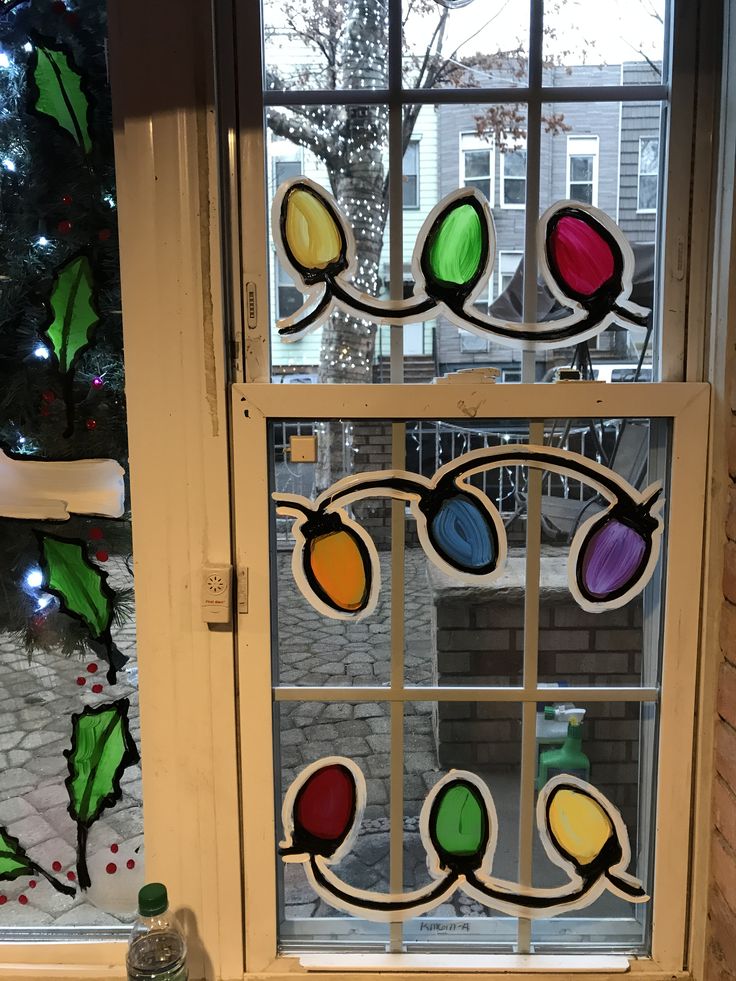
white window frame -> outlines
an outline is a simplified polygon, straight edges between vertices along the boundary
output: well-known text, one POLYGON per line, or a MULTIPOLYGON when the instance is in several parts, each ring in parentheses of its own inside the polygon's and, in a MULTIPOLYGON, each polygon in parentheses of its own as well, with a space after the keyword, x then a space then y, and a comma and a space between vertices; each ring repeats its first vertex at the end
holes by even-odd
POLYGON ((571 180, 572 158, 577 156, 586 157, 592 157, 593 166, 592 189, 592 206, 597 207, 598 201, 600 142, 599 136, 594 134, 586 135, 577 134, 567 136, 566 156, 566 198, 578 200, 572 195, 571 184, 590 183, 571 180), (584 151, 574 149, 575 143, 579 147, 586 146, 593 149, 584 151))
MULTIPOLYGON (((461 131, 459 135, 459 186, 465 186, 466 177, 465 172, 465 151, 484 150, 489 152, 489 171, 488 178, 490 191, 488 197, 489 204, 493 207, 495 199, 495 164, 496 150, 494 141, 482 138, 475 132, 461 131)), ((486 175, 478 177, 468 179, 486 180, 486 175)))
POLYGON ((527 177, 526 170, 527 150, 526 141, 510 141, 505 151, 500 153, 500 184, 499 207, 506 210, 514 210, 523 211, 527 207, 525 202, 520 204, 506 201, 506 181, 516 183, 523 182, 526 200, 527 177), (506 160, 509 152, 523 151, 525 163, 525 173, 523 178, 506 176, 506 160))
POLYGON ((659 147, 661 142, 661 138, 659 134, 647 136, 639 136, 637 171, 637 214, 656 214, 657 210, 657 204, 652 208, 644 208, 640 207, 640 194, 641 180, 642 176, 652 177, 656 177, 656 183, 655 202, 657 201, 659 190, 659 162, 661 158, 659 152, 659 147), (644 142, 648 142, 657 140, 658 153, 657 158, 658 162, 657 169, 652 173, 642 174, 642 146, 644 142))
MULTIPOLYGON (((490 419, 630 417, 632 401, 637 404, 637 415, 672 417, 671 472, 668 495, 667 588, 663 626, 663 674, 661 699, 657 689, 626 689, 625 699, 658 700, 659 732, 657 767, 657 835, 653 901, 655 910, 651 958, 639 957, 627 964, 631 974, 680 969, 687 926, 690 825, 686 790, 693 744, 700 568, 687 559, 699 547, 702 531, 709 388, 706 384, 638 386, 624 383, 609 386, 539 385, 488 386, 483 393, 483 415, 490 419)), ((396 969, 462 967, 463 955, 360 955, 320 952, 279 956, 277 948, 277 900, 274 854, 276 846, 276 814, 272 795, 248 793, 247 788, 266 788, 273 779, 273 715, 275 701, 309 698, 330 701, 355 695, 355 689, 272 687, 270 648, 272 607, 271 576, 260 566, 270 547, 270 486, 267 460, 269 419, 319 420, 335 418, 334 394, 327 385, 295 390, 248 384, 233 387, 235 493, 241 521, 236 517, 237 562, 259 570, 250 576, 248 612, 239 617, 240 678, 250 696, 241 713, 244 833, 247 866, 246 883, 246 974, 309 970, 396 969)), ((479 395, 471 384, 427 386, 424 398, 417 400, 415 386, 346 386, 341 393, 340 416, 344 419, 464 419, 462 408, 479 395)), ((627 961, 592 955, 545 955, 547 970, 624 970, 627 961)), ((409 687, 392 675, 391 688, 363 691, 360 696, 371 701, 390 699, 390 705, 427 698, 429 689, 409 687)), ((529 958, 486 956, 470 960, 474 969, 528 969, 529 958)), ((549 699, 549 688, 515 689, 513 700, 523 702, 525 715, 535 717, 537 702, 549 699)), ((527 603, 538 603, 532 579, 526 580, 527 603)), ((536 760, 534 725, 528 728, 532 760, 536 760)), ((532 636, 536 636, 537 620, 526 621, 532 636)), ((566 689, 575 700, 584 701, 578 690, 566 689)))

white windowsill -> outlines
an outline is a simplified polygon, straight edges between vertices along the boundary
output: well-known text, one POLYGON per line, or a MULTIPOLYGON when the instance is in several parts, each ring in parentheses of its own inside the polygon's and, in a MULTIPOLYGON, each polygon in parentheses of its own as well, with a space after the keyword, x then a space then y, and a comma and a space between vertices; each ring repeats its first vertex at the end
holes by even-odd
POLYGON ((412 972, 428 971, 445 972, 476 972, 573 973, 624 973, 630 970, 629 958, 621 956, 587 955, 576 956, 554 955, 475 955, 440 954, 384 954, 376 953, 354 954, 315 954, 301 954, 298 959, 302 967, 309 971, 389 971, 412 972))

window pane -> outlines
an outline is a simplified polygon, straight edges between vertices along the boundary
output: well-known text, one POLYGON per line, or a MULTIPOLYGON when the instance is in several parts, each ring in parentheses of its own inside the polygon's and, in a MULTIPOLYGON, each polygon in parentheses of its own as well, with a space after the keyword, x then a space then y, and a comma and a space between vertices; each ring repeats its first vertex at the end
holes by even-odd
POLYGON ((509 205, 523 205, 525 201, 526 189, 526 184, 525 180, 511 179, 506 178, 504 181, 504 204, 509 205))
POLYGON ((659 138, 642 138, 640 141, 640 173, 645 174, 656 174, 659 167, 659 138))
POLYGON ((126 938, 144 873, 143 832, 130 502, 127 497, 128 459, 116 202, 110 97, 106 72, 107 32, 105 3, 85 3, 82 22, 74 29, 37 5, 6 11, 0 19, 0 84, 2 167, 0 171, 0 308, 2 417, 0 424, 0 737, 0 847, 0 940, 19 942, 51 941, 57 929, 70 928, 67 939, 126 938), (43 63, 53 49, 71 91, 76 87, 78 119, 89 120, 92 135, 80 130, 88 155, 54 118, 54 77, 44 76, 43 63), (111 799, 96 815, 90 807, 90 773, 102 780, 95 789, 111 799), (117 747, 95 731, 101 719, 121 736, 117 747), (48 112, 31 112, 34 74, 48 112), (76 784, 67 789, 71 766, 76 784))
MULTIPOLYGON (((657 306, 658 298, 657 267, 655 258, 661 235, 661 225, 655 213, 642 213, 641 180, 648 180, 639 176, 640 139, 659 129, 662 104, 656 102, 618 103, 588 103, 545 103, 542 108, 541 172, 544 176, 540 189, 540 213, 569 194, 571 199, 595 205, 615 221, 632 248, 634 259, 632 302, 651 311, 650 318, 655 327, 647 343, 644 366, 651 373, 652 352, 658 345, 657 306), (577 160, 593 159, 596 182, 575 180, 577 160), (580 144, 591 139, 591 129, 598 134, 597 162, 592 154, 568 153, 580 144), (564 177, 569 159, 571 181, 566 187, 564 177), (567 138, 559 139, 564 128, 567 138)), ((569 347, 540 351, 537 358, 537 378, 548 378, 556 366, 568 366, 587 349, 594 367, 613 364, 634 371, 646 339, 646 330, 628 329, 615 322, 612 327, 588 341, 584 348, 569 347)), ((547 320, 563 314, 562 305, 551 306, 540 297, 540 311, 547 320)), ((645 200, 649 191, 645 186, 645 200)))
POLYGON ((669 5, 666 0, 657 0, 643 5, 636 0, 613 0, 605 5, 588 3, 546 5, 544 20, 544 85, 577 86, 659 84, 667 80, 662 76, 665 62, 665 25, 669 5))
POLYGON ((593 177, 593 157, 574 156, 570 158, 570 173, 571 181, 577 182, 592 181, 593 177))
MULTIPOLYGON (((359 270, 355 282, 360 289, 374 296, 388 296, 388 256, 389 242, 387 229, 388 119, 387 106, 359 106, 300 107, 268 110, 266 138, 269 210, 279 186, 276 162, 290 160, 299 173, 333 196, 347 216, 355 235, 359 270), (335 146, 343 148, 336 154, 335 146)), ((356 316, 333 315, 326 323, 295 341, 286 340, 278 332, 277 319, 288 315, 279 311, 275 289, 277 275, 272 254, 269 294, 272 376, 278 379, 296 370, 309 372, 333 382, 364 382, 373 378, 377 348, 377 327, 356 316)))
POLYGON ((657 205, 657 192, 658 178, 655 176, 649 176, 641 175, 639 183, 639 188, 638 207, 642 210, 655 210, 657 205))
POLYGON ((575 201, 588 204, 593 204, 593 185, 589 183, 580 184, 576 183, 570 183, 570 198, 575 201))
POLYGON ((483 0, 480 9, 477 1, 468 7, 451 10, 435 2, 427 4, 419 0, 403 0, 404 37, 403 42, 404 84, 406 88, 483 87, 514 87, 526 84, 528 76, 528 9, 496 0, 483 0))
POLYGON ((526 174, 526 150, 517 150, 513 151, 506 151, 503 155, 503 163, 504 173, 506 177, 514 177, 525 178, 526 174))
POLYGON ((276 90, 335 89, 366 89, 385 88, 387 84, 388 33, 386 6, 382 4, 370 4, 359 24, 349 22, 348 5, 323 6, 300 0, 285 5, 279 0, 263 0, 265 89, 276 90))
POLYGON ((490 167, 491 152, 488 150, 463 150, 465 179, 467 184, 468 178, 487 176, 491 173, 490 167))

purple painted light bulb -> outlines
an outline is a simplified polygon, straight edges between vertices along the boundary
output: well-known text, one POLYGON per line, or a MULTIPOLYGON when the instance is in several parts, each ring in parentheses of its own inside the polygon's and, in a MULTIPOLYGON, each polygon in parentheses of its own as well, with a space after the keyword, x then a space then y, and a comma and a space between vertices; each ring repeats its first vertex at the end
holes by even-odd
POLYGON ((624 594, 641 574, 646 563, 651 549, 651 537, 647 530, 639 530, 630 523, 609 515, 593 529, 582 546, 578 577, 585 595, 592 600, 604 601, 624 594))

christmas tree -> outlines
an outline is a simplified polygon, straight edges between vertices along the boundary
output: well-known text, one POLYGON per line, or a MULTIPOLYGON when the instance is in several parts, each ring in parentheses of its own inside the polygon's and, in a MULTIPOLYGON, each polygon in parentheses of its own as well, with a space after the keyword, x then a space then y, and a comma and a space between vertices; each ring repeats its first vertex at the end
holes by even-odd
MULTIPOLYGON (((0 1, 0 450, 15 460, 56 461, 111 457, 127 468, 122 328, 116 223, 114 164, 104 1, 80 0, 73 5, 56 0, 0 1)), ((129 556, 129 521, 99 523, 91 516, 73 515, 64 523, 10 520, 0 506, 0 625, 27 647, 110 656, 104 649, 104 620, 125 615, 130 597, 119 592, 105 598, 104 564, 112 553, 129 556), (57 590, 50 579, 60 571, 49 568, 43 544, 49 535, 84 543, 65 571, 81 589, 85 577, 95 580, 109 610, 72 598, 65 579, 57 590)))

